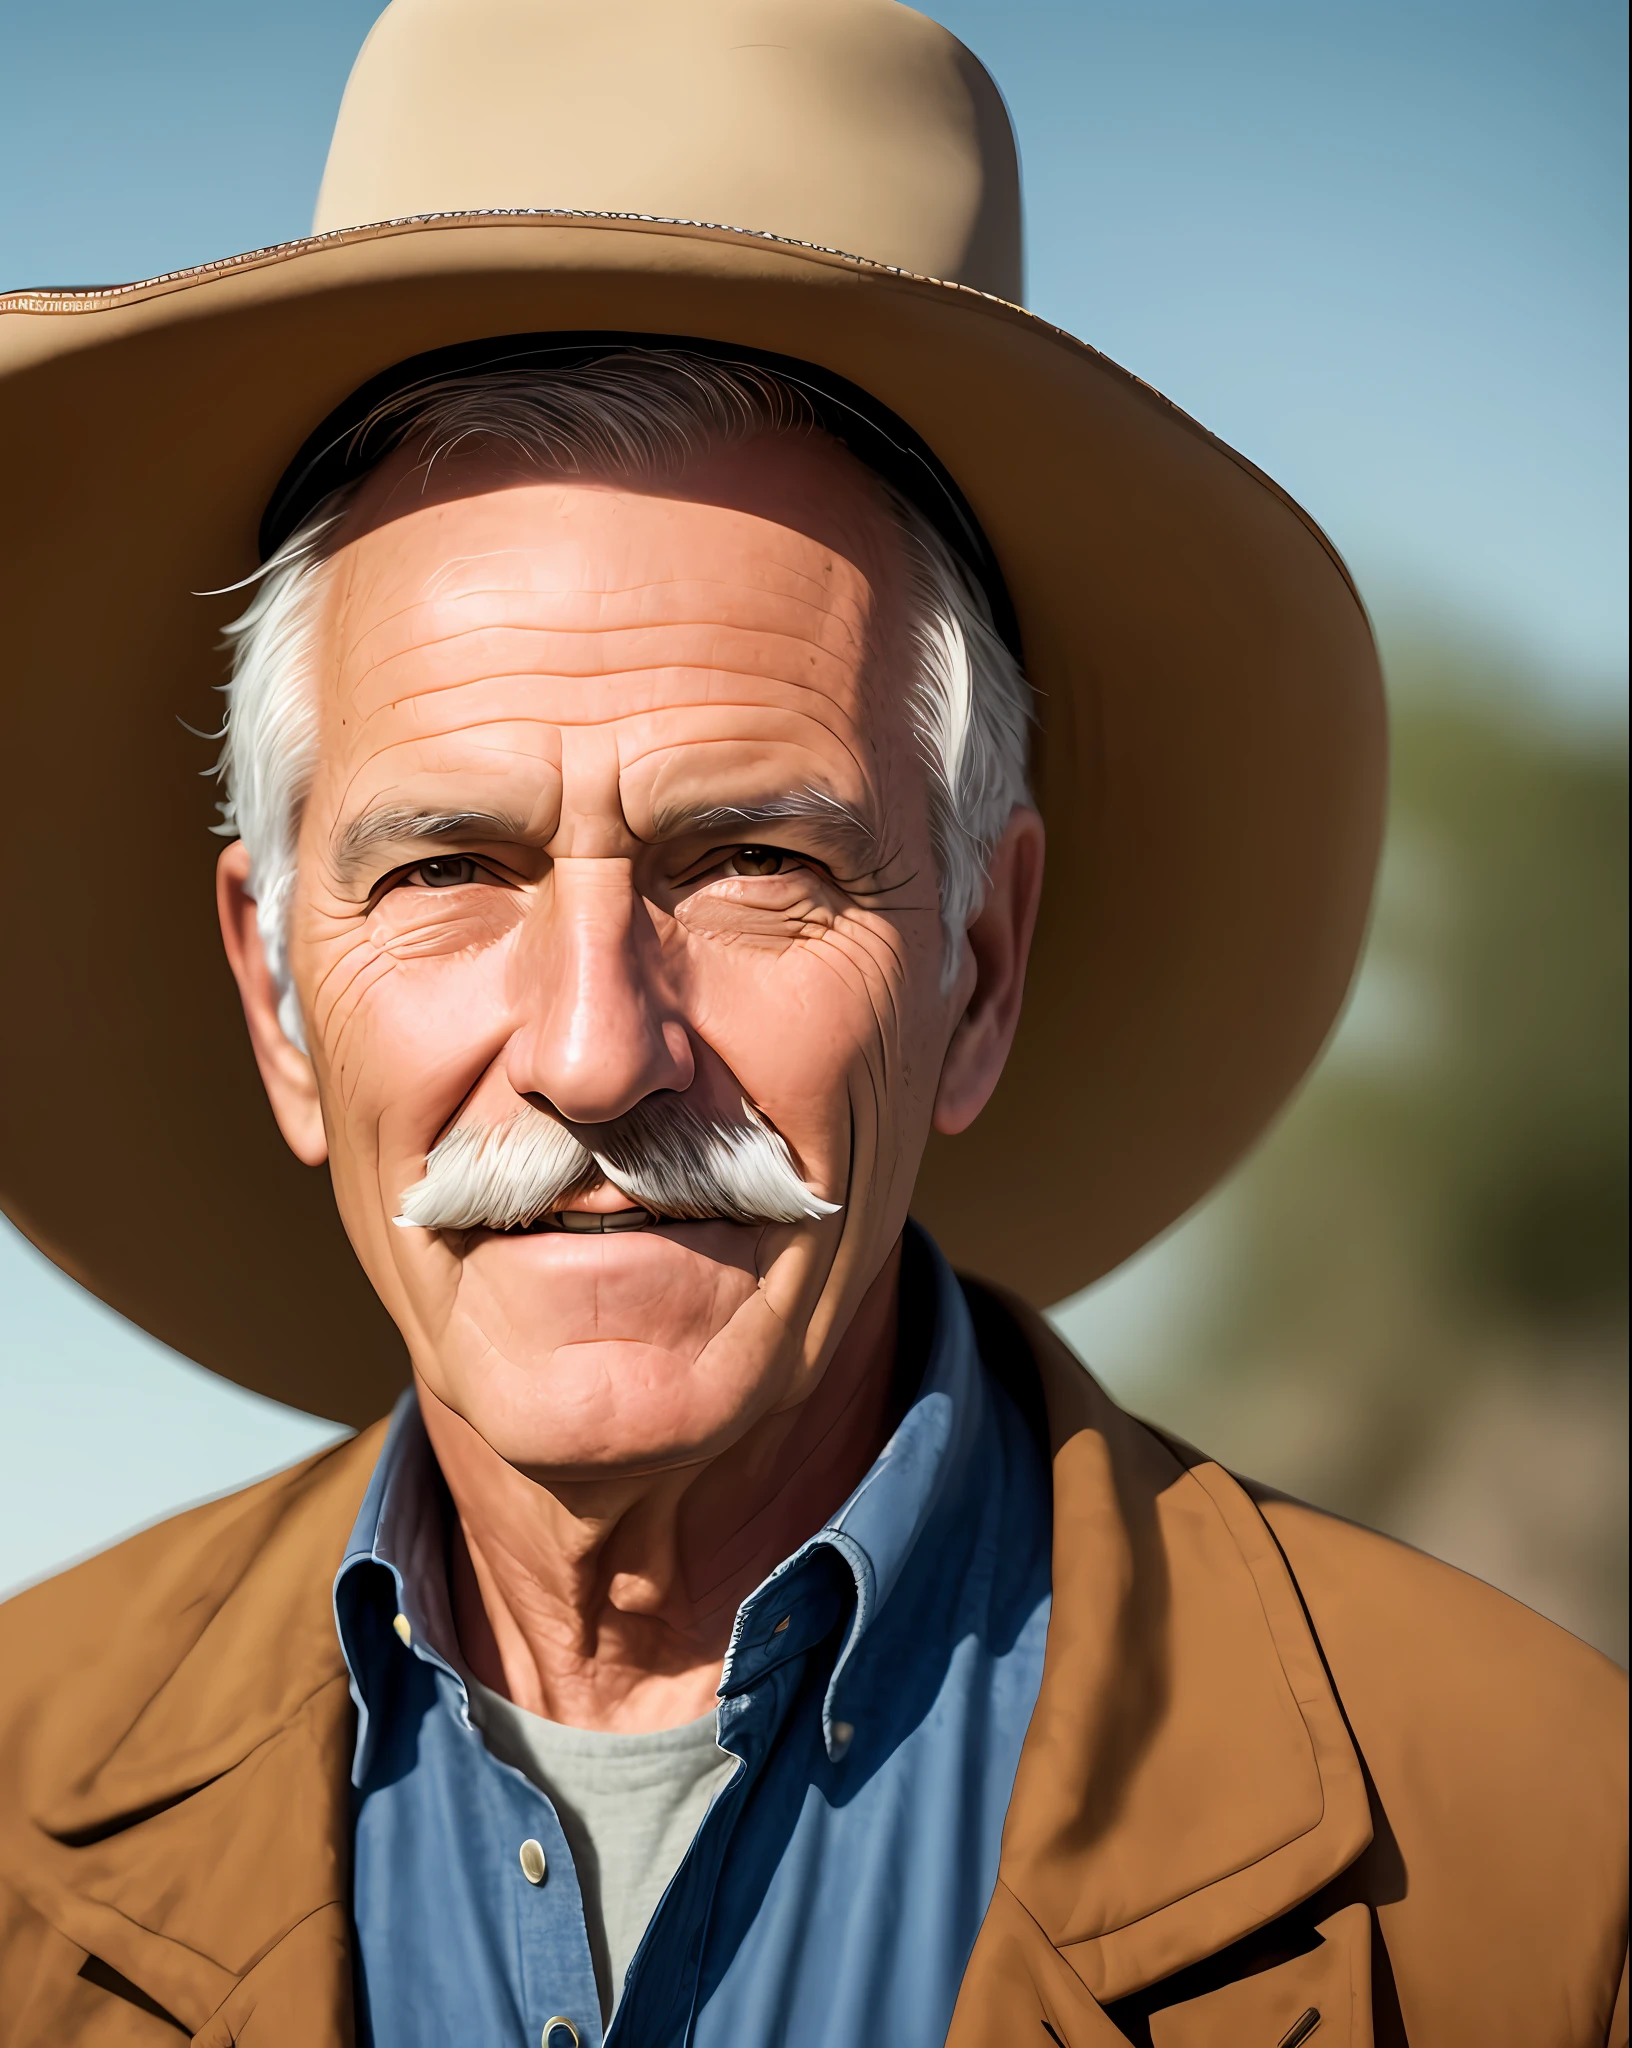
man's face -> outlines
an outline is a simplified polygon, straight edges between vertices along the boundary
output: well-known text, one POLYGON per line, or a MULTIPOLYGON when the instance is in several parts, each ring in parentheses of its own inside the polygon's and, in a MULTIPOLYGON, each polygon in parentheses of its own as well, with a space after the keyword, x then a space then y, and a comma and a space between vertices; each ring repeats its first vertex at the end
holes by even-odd
MULTIPOLYGON (((806 1396, 903 1224, 949 1041, 975 972, 942 989, 944 945, 923 763, 906 714, 914 664, 903 620, 901 542, 860 470, 830 444, 768 439, 705 456, 672 485, 531 478, 467 456, 432 481, 400 460, 370 479, 328 577, 318 643, 320 754, 301 834, 289 940, 339 1206, 358 1254, 405 1338, 422 1382, 509 1461, 538 1475, 635 1472, 689 1463, 723 1449, 762 1416, 806 1396), (584 1130, 660 1092, 679 1091, 705 1118, 741 1121, 744 1100, 787 1142, 800 1177, 839 1212, 801 1224, 679 1223, 609 1234, 436 1231, 393 1225, 432 1148, 455 1126, 499 1125, 530 1105, 584 1130)), ((607 1187, 589 1205, 627 1205, 607 1187)))

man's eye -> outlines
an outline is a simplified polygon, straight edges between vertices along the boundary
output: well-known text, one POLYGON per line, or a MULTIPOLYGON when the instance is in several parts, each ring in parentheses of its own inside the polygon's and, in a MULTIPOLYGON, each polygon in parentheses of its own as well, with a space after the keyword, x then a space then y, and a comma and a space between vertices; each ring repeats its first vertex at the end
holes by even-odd
POLYGON ((476 861, 468 857, 439 857, 421 862, 407 872, 403 878, 406 882, 429 888, 442 889, 469 885, 481 879, 484 872, 476 861))
POLYGON ((774 876, 784 871, 790 864, 790 856, 778 849, 752 846, 737 849, 726 861, 727 872, 746 877, 774 876))

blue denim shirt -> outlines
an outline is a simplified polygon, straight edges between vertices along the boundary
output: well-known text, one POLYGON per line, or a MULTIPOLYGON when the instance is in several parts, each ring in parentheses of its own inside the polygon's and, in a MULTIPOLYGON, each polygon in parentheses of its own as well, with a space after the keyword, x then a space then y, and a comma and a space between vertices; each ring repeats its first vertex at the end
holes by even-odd
MULTIPOLYGON (((1040 1680, 1050 1597, 1050 1489, 1045 1459, 1013 1404, 981 1364, 962 1290, 923 1238, 935 1322, 922 1382, 901 1424, 845 1506, 763 1582, 738 1611, 719 1690, 719 1745, 739 1759, 664 1895, 629 1968, 607 2048, 929 2048, 944 2041, 959 1985, 995 1883, 1002 1825, 1040 1680)), ((602 2048, 600 2010, 579 1888, 567 1843, 550 1801, 517 1771, 491 1757, 473 1726, 447 1591, 445 1496, 412 1394, 400 1403, 335 1584, 336 1619, 358 1709, 353 1890, 360 2039, 383 2048, 459 2044, 602 2048), (529 1884, 517 1853, 530 1837, 546 1850, 547 1880, 529 1884)))

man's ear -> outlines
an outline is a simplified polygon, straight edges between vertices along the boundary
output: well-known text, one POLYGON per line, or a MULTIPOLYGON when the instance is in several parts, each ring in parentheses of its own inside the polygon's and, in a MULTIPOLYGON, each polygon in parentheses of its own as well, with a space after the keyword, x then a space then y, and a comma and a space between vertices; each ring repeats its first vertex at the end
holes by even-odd
POLYGON ((275 1117, 289 1147, 304 1164, 319 1166, 327 1160, 328 1150, 314 1070, 310 1058, 285 1035, 278 1018, 278 993, 269 970, 259 930, 256 904, 247 891, 249 856, 242 842, 236 840, 222 851, 217 867, 217 903, 224 948, 238 986, 254 1054, 275 1117))
POLYGON ((974 986, 947 1049, 933 1113, 933 1129, 949 1136, 963 1132, 982 1111, 1001 1075, 1018 1025, 1027 963, 1040 900, 1044 863, 1044 827, 1038 814, 1030 808, 1016 808, 991 857, 989 886, 983 907, 967 929, 966 937, 975 972, 974 986))

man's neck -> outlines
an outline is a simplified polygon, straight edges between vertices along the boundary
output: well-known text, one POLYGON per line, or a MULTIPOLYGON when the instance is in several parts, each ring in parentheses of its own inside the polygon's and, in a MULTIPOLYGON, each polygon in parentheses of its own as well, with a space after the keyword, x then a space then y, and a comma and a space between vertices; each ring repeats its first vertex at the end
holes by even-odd
POLYGON ((420 1387, 421 1412, 455 1509, 449 1563, 452 1611, 462 1653, 476 1679, 524 1708, 570 1726, 637 1732, 679 1725, 712 1708, 737 1609, 746 1595, 841 1506, 882 1448, 910 1394, 897 1367, 901 1256, 899 1244, 864 1299, 816 1388, 799 1407, 761 1420, 726 1452, 704 1464, 588 1492, 589 1505, 572 1490, 545 1487, 507 1463, 460 1418, 420 1387))

